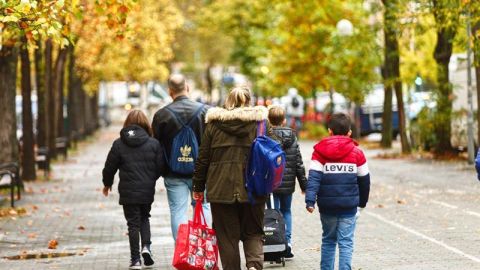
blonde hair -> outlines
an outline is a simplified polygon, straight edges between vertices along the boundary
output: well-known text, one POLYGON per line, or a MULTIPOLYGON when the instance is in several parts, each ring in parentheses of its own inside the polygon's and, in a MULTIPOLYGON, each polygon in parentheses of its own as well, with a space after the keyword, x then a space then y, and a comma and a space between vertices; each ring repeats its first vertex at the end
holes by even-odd
POLYGON ((251 98, 251 94, 249 88, 245 87, 236 87, 232 89, 227 98, 224 106, 227 110, 231 110, 235 108, 249 106, 250 104, 251 98))
POLYGON ((283 123, 285 119, 285 111, 281 106, 273 105, 271 106, 269 106, 269 111, 268 118, 270 123, 275 126, 281 126, 283 123))
POLYGON ((124 128, 128 126, 135 125, 137 125, 141 127, 151 136, 153 135, 153 132, 148 119, 144 113, 140 110, 134 110, 130 111, 124 123, 124 128))

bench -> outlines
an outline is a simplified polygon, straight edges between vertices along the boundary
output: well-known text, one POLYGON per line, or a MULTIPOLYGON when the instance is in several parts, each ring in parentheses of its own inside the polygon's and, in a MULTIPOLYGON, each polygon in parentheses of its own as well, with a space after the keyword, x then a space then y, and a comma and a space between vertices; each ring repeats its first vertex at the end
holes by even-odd
POLYGON ((38 169, 40 169, 44 171, 45 180, 46 178, 48 181, 50 169, 50 160, 49 151, 48 147, 41 147, 37 149, 36 162, 38 169))
POLYGON ((17 188, 17 200, 21 200, 21 181, 19 175, 19 168, 17 163, 12 162, 10 163, 6 163, 0 164, 0 188, 10 188, 11 206, 12 207, 14 207, 14 190, 16 186, 17 188))
POLYGON ((58 154, 62 154, 64 156, 64 160, 67 160, 68 154, 69 141, 68 138, 64 137, 60 137, 55 139, 55 146, 58 154))

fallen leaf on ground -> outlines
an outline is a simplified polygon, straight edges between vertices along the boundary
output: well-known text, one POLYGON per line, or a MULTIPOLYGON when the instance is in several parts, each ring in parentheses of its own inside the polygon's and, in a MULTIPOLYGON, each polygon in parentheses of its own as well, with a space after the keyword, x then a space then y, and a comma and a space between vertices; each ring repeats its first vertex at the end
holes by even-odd
POLYGON ((379 204, 375 207, 380 208, 384 208, 384 206, 385 205, 379 204))
POLYGON ((37 210, 39 209, 38 206, 34 205, 33 204, 32 209, 36 211, 37 210))
POLYGON ((406 204, 406 201, 404 200, 397 200, 397 203, 400 204, 406 204))
POLYGON ((85 230, 86 228, 82 225, 81 224, 78 228, 78 230, 85 230))
POLYGON ((48 249, 56 249, 58 245, 58 241, 54 239, 52 240, 50 240, 48 244, 48 249))
POLYGON ((37 238, 37 234, 35 233, 30 233, 29 235, 28 233, 28 238, 33 239, 37 238))
POLYGON ((27 223, 28 226, 32 226, 33 224, 33 220, 29 220, 27 223))

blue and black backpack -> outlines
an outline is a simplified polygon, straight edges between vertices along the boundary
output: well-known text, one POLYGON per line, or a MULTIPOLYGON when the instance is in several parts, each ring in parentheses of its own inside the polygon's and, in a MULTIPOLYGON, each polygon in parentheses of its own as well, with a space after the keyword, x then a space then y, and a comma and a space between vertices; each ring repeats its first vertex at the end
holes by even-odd
POLYGON ((173 140, 170 155, 166 155, 166 159, 169 167, 172 172, 183 175, 192 175, 194 172, 195 162, 198 156, 199 147, 197 139, 195 134, 190 125, 196 118, 203 109, 205 105, 201 105, 193 115, 191 119, 185 124, 180 117, 173 110, 166 106, 166 109, 171 112, 182 126, 180 130, 175 136, 173 140))
POLYGON ((252 144, 245 174, 246 182, 246 187, 250 202, 254 203, 254 195, 259 196, 264 196, 268 195, 278 188, 281 184, 286 163, 286 155, 282 149, 281 144, 266 135, 266 120, 257 123, 257 136, 252 144))

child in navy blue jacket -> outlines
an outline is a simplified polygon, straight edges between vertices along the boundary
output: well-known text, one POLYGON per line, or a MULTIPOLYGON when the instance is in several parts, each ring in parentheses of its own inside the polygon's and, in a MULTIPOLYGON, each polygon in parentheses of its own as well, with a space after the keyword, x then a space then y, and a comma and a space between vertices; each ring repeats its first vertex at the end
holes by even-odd
POLYGON ((330 137, 324 139, 314 146, 307 184, 306 197, 307 212, 313 213, 316 201, 320 214, 323 232, 322 237, 321 270, 334 270, 336 247, 338 243, 339 249, 339 270, 351 269, 351 262, 353 250, 357 208, 364 208, 368 201, 370 186, 370 176, 366 158, 356 142, 350 138, 351 132, 351 120, 347 115, 340 113, 332 115, 328 125, 330 137))

